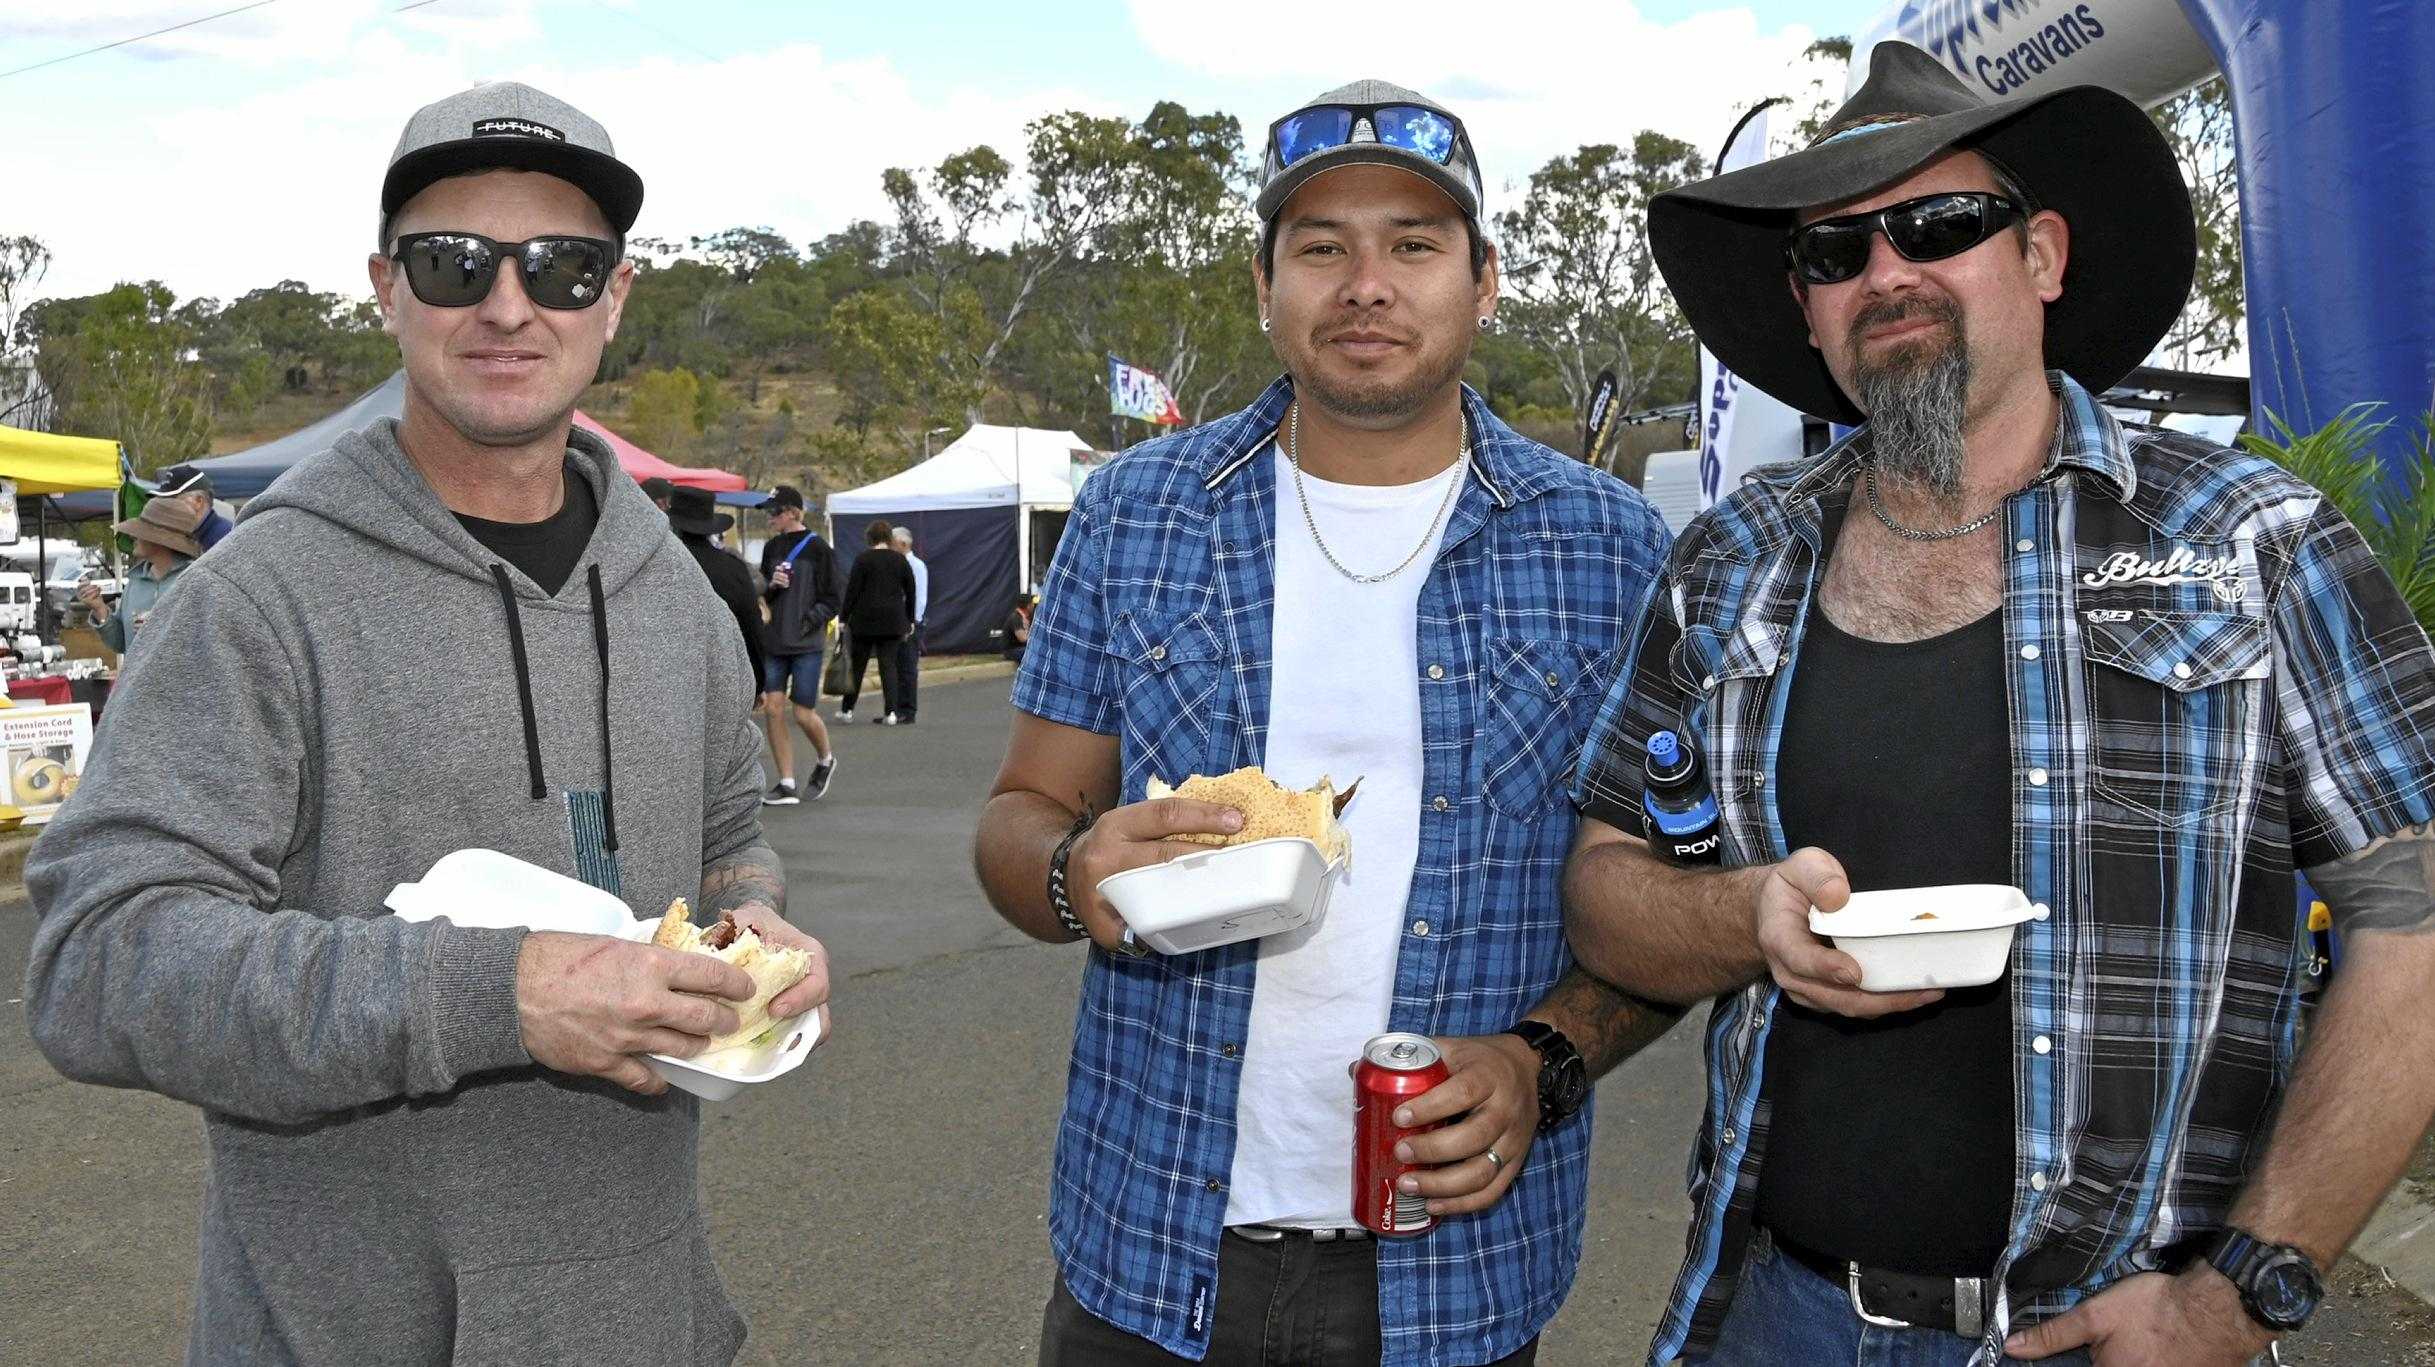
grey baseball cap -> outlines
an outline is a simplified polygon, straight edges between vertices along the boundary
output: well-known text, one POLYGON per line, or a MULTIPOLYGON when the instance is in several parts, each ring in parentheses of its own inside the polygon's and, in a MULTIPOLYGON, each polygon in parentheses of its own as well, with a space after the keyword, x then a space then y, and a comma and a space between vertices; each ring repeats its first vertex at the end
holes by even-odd
POLYGON ((1475 224, 1481 212, 1482 184, 1472 144, 1459 119, 1440 104, 1410 89, 1368 78, 1320 94, 1274 123, 1265 142, 1261 186, 1254 208, 1262 221, 1271 220, 1298 187, 1325 171, 1352 164, 1379 164, 1414 172, 1443 190, 1475 224), (1289 160, 1298 143, 1318 148, 1289 160), (1368 110, 1349 118, 1330 106, 1368 110))
POLYGON ((551 95, 520 83, 496 82, 479 85, 421 108, 410 119, 396 147, 382 185, 379 226, 385 248, 390 218, 412 197, 436 181, 475 170, 505 168, 539 171, 567 181, 588 193, 620 235, 628 231, 639 214, 644 192, 640 175, 616 157, 608 132, 594 119, 551 95))

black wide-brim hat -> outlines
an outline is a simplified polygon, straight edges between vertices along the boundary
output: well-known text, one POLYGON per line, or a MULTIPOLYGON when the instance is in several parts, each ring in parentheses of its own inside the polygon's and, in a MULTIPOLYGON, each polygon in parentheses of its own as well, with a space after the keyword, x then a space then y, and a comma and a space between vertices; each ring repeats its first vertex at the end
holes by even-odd
POLYGON ((2070 228, 2063 294, 2045 309, 2045 360, 2096 393, 2111 387, 2143 360, 2172 327, 2190 293, 2196 262, 2196 227, 2190 200, 2167 140, 2139 104, 2100 86, 2077 86, 2001 103, 1982 100, 1932 55, 1909 44, 1886 42, 1873 49, 1868 80, 1827 122, 1830 129, 1878 118, 1911 118, 1831 135, 1807 149, 1667 192, 1652 200, 1648 224, 1653 254, 1670 290, 1701 342, 1737 375, 1798 410, 1850 425, 1864 420, 1807 339, 1808 325, 1790 286, 1784 244, 1799 212, 1873 194, 1956 149, 1976 150, 2004 164, 2042 209, 2059 212, 2070 228))
POLYGON ((678 531, 707 536, 718 536, 734 524, 733 516, 715 512, 715 497, 710 491, 678 484, 672 488, 667 516, 671 527, 678 531))

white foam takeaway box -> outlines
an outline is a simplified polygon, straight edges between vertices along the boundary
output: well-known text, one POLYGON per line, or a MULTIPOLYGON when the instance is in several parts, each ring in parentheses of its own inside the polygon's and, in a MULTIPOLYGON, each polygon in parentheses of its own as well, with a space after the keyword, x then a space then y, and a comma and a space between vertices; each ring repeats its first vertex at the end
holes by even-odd
POLYGON ((1346 864, 1342 858, 1330 863, 1312 839, 1282 837, 1219 848, 1117 873, 1101 881, 1099 889, 1138 939, 1164 954, 1183 954, 1317 925, 1325 918, 1330 895, 1346 864))
MULTIPOLYGON (((637 919, 623 899, 579 881, 490 849, 464 849, 445 855, 417 882, 395 886, 384 903, 403 920, 420 921, 445 916, 459 927, 510 928, 609 935, 648 942, 659 918, 637 919)), ((771 1080, 800 1065, 820 1036, 816 1012, 797 1019, 759 1041, 688 1060, 653 1054, 643 1057, 670 1084, 711 1102, 729 1099, 748 1086, 771 1080)))
POLYGON ((2017 925, 2046 915, 2019 889, 2011 886, 1970 884, 1855 892, 1843 909, 1830 913, 1811 908, 1809 927, 1859 963, 1864 991, 1890 992, 1969 987, 1993 982, 2004 973, 2017 925))

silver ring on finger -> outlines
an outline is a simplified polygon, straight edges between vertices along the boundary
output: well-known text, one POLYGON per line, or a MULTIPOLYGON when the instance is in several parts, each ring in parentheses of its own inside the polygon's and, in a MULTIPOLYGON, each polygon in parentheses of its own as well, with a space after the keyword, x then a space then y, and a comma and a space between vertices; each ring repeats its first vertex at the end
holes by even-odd
POLYGON ((1497 1151, 1492 1144, 1486 1151, 1486 1156, 1494 1168, 1501 1171, 1506 1161, 1497 1151))

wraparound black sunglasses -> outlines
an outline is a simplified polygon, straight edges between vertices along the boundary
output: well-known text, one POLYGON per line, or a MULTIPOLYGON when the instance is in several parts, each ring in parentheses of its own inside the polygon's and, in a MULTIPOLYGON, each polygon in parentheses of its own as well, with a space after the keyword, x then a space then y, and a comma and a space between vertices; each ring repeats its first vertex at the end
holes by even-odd
POLYGON ((475 233, 442 231, 402 235, 391 255, 402 265, 414 296, 427 306, 447 308, 468 307, 482 302, 494 287, 502 262, 512 257, 519 262, 524 290, 535 305, 556 310, 580 310, 592 306, 605 294, 608 278, 618 261, 617 249, 608 241, 578 236, 543 236, 520 242, 501 242, 475 233))
POLYGON ((1866 269, 1875 233, 1883 232, 1898 253, 1914 263, 1941 260, 1972 249, 2027 213, 2016 201, 1996 193, 1969 191, 1927 195, 1870 211, 1818 220, 1796 228, 1787 236, 1786 251, 1789 264, 1803 281, 1824 286, 1850 280, 1866 269))

